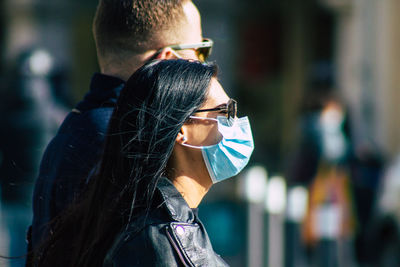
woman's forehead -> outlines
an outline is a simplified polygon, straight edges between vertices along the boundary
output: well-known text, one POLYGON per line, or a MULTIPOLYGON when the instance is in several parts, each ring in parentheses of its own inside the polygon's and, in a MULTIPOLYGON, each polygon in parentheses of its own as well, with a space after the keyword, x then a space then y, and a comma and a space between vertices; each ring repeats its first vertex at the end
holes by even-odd
POLYGON ((211 81, 210 85, 207 99, 205 103, 204 104, 203 108, 212 108, 222 104, 228 103, 229 97, 216 78, 212 78, 211 81))

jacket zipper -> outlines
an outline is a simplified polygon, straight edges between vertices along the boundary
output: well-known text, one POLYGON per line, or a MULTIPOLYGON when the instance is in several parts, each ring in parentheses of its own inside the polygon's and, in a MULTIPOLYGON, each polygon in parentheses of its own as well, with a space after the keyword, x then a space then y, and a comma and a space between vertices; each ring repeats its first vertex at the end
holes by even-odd
POLYGON ((177 245, 173 239, 173 238, 170 234, 168 230, 169 227, 167 227, 166 231, 168 239, 169 239, 172 244, 172 245, 178 254, 178 255, 182 262, 185 266, 190 267, 190 266, 186 264, 186 261, 184 256, 177 245))

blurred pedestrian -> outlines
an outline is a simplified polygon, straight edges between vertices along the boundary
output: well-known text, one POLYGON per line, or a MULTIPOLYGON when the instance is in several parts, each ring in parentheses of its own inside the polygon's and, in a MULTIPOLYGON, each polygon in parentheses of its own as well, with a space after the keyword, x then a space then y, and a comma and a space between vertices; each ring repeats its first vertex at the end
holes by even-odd
MULTIPOLYGON (((53 63, 53 57, 47 50, 40 48, 32 48, 24 51, 17 56, 15 63, 11 65, 10 69, 3 81, 0 92, 0 123, 1 127, 0 136, 0 198, 1 202, 0 227, 4 228, 0 241, 8 248, 8 256, 18 256, 26 253, 26 231, 32 220, 31 215, 32 195, 34 180, 38 172, 40 158, 48 142, 54 134, 67 113, 67 110, 54 95, 59 88, 51 81, 57 69, 53 63)), ((24 266, 24 258, 11 261, 9 266, 24 266)))
POLYGON ((351 243, 355 230, 355 220, 349 163, 349 156, 351 152, 351 144, 347 131, 347 116, 345 107, 335 93, 332 68, 330 64, 325 62, 320 62, 311 70, 309 84, 310 88, 308 93, 304 95, 302 115, 300 121, 298 146, 293 154, 289 169, 289 183, 293 185, 306 185, 309 190, 309 200, 307 212, 302 228, 302 237, 310 264, 318 266, 342 266, 342 264, 348 264, 353 260, 351 255, 342 256, 351 243))

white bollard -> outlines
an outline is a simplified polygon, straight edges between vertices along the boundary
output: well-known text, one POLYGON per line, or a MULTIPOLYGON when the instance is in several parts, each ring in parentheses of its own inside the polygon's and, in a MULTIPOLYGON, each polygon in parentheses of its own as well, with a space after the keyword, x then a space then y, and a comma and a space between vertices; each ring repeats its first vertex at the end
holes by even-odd
POLYGON ((255 166, 248 169, 243 180, 244 182, 243 190, 244 188, 244 196, 248 203, 248 225, 247 236, 248 240, 247 255, 247 267, 263 267, 264 249, 264 213, 263 204, 266 195, 267 181, 267 172, 265 168, 261 166, 255 166))
POLYGON ((269 214, 268 227, 268 266, 273 267, 284 267, 284 224, 285 216, 284 216, 286 205, 286 183, 284 178, 280 176, 275 176, 270 178, 267 187, 267 196, 265 204, 265 207, 269 214))

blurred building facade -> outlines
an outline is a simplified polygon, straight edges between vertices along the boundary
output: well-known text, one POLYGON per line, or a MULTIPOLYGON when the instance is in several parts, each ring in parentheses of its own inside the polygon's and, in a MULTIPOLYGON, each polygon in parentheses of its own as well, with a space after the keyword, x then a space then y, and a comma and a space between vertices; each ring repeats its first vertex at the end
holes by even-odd
POLYGON ((400 19, 396 11, 400 8, 400 3, 395 0, 374 1, 370 0, 363 1, 351 0, 322 0, 321 3, 334 12, 336 22, 335 45, 335 59, 337 70, 337 80, 338 88, 348 103, 353 117, 354 129, 354 138, 360 147, 371 144, 373 149, 380 148, 391 159, 399 153, 400 145, 400 118, 396 115, 398 107, 397 102, 400 96, 399 77, 399 59, 400 32, 397 27, 400 19))

